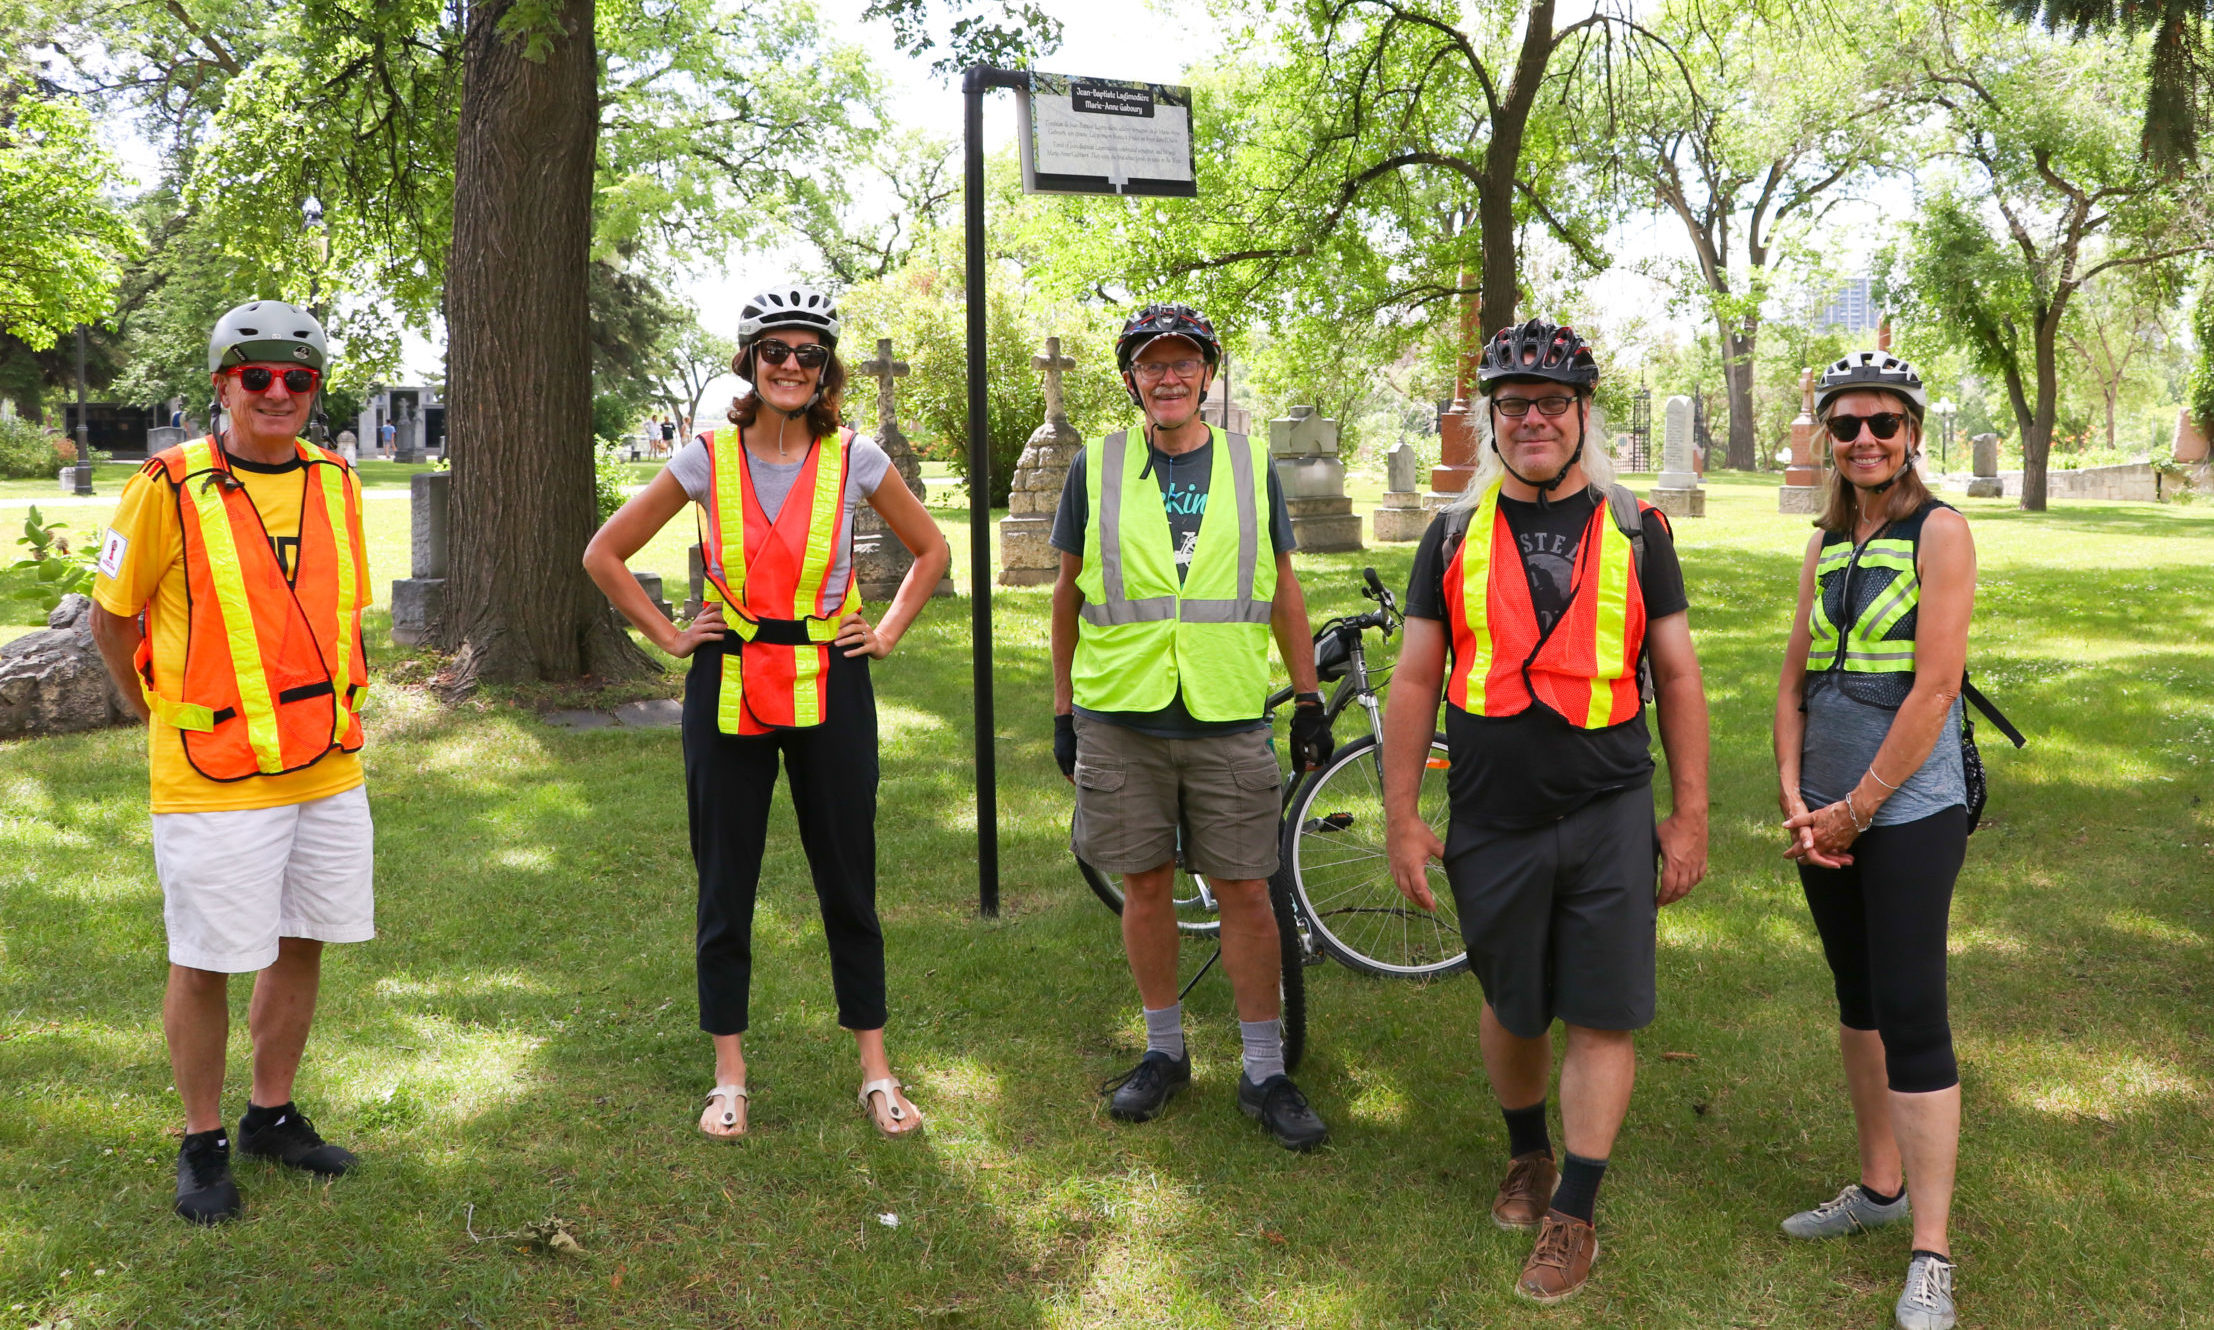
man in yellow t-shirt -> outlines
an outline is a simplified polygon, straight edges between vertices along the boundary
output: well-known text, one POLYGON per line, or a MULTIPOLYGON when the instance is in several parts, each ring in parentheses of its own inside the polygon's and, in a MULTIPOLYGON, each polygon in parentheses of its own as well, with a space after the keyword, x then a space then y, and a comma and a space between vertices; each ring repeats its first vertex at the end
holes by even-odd
POLYGON ((322 1139, 292 1101, 292 1086, 312 1021, 324 944, 373 938, 373 837, 352 711, 366 678, 357 619, 370 585, 360 543, 360 483, 339 457, 298 442, 327 364, 324 331, 309 314, 278 301, 254 301, 229 311, 213 330, 208 360, 228 429, 157 456, 128 483, 103 543, 94 592, 93 632, 111 675, 150 723, 149 755, 154 854, 164 897, 170 968, 163 1022, 187 1127, 178 1162, 177 1214, 197 1224, 219 1223, 241 1213, 221 1111, 231 973, 257 973, 249 1015, 254 1079, 238 1138, 241 1151, 326 1177, 345 1173, 355 1157, 322 1139))

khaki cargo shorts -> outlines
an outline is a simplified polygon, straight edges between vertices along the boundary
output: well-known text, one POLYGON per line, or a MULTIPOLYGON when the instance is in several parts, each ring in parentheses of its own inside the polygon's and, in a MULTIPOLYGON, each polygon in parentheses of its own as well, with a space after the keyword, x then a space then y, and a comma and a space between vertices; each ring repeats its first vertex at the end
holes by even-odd
POLYGON ((1192 871, 1227 881, 1271 878, 1278 866, 1281 775, 1264 729, 1189 739, 1165 739, 1079 715, 1077 719, 1076 801, 1071 840, 1073 851, 1103 873, 1125 874, 1151 870, 1176 858, 1180 824, 1187 839, 1185 863, 1192 871))

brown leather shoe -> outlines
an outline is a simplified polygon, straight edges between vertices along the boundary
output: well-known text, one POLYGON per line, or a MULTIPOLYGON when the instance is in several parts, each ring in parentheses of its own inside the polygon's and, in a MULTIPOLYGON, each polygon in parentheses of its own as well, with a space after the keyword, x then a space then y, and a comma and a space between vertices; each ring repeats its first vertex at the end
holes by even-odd
POLYGON ((1503 1230, 1537 1230, 1546 1215, 1552 1195, 1558 1184, 1559 1174, 1552 1156, 1545 1151, 1534 1151, 1513 1159, 1493 1201, 1492 1214, 1495 1224, 1503 1230))
POLYGON ((1547 1211, 1535 1247, 1518 1280, 1515 1291, 1519 1296, 1548 1305, 1568 1298, 1584 1286, 1600 1249, 1593 1226, 1555 1211, 1547 1211))

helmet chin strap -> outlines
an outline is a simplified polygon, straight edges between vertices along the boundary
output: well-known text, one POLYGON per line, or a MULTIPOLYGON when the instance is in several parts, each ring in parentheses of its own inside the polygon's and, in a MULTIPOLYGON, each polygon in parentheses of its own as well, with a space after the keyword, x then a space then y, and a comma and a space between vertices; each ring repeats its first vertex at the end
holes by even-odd
POLYGON ((1549 507, 1551 493, 1563 483, 1568 475, 1579 464, 1584 445, 1583 438, 1587 421, 1584 404, 1579 403, 1579 438, 1577 446, 1559 471, 1548 480, 1540 481, 1526 477, 1514 469, 1498 446, 1496 431, 1491 441, 1492 450, 1500 459, 1503 468, 1521 483, 1532 486, 1538 491, 1538 505, 1541 512, 1549 507))
POLYGON ((1856 481, 1855 488, 1873 495, 1881 495, 1889 491, 1904 471, 1916 463, 1919 457, 1919 449, 1908 453, 1904 458, 1899 468, 1883 481, 1872 485, 1859 485, 1856 481))

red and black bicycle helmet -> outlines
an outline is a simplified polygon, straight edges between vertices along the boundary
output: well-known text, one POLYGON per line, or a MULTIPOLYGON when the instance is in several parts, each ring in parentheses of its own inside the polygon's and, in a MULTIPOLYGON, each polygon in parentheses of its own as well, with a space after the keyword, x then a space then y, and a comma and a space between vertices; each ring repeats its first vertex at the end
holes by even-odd
POLYGON ((1175 303, 1156 303, 1147 305, 1127 321, 1117 339, 1115 351, 1119 371, 1128 374, 1136 356, 1155 339, 1165 336, 1181 336, 1199 345, 1208 366, 1218 365, 1221 353, 1219 339, 1210 320, 1191 306, 1175 303))
POLYGON ((1484 386, 1503 379, 1539 379, 1588 390, 1595 387, 1600 373, 1590 348, 1571 327, 1534 319, 1520 327, 1501 328, 1485 347, 1478 371, 1479 383, 1484 386))

